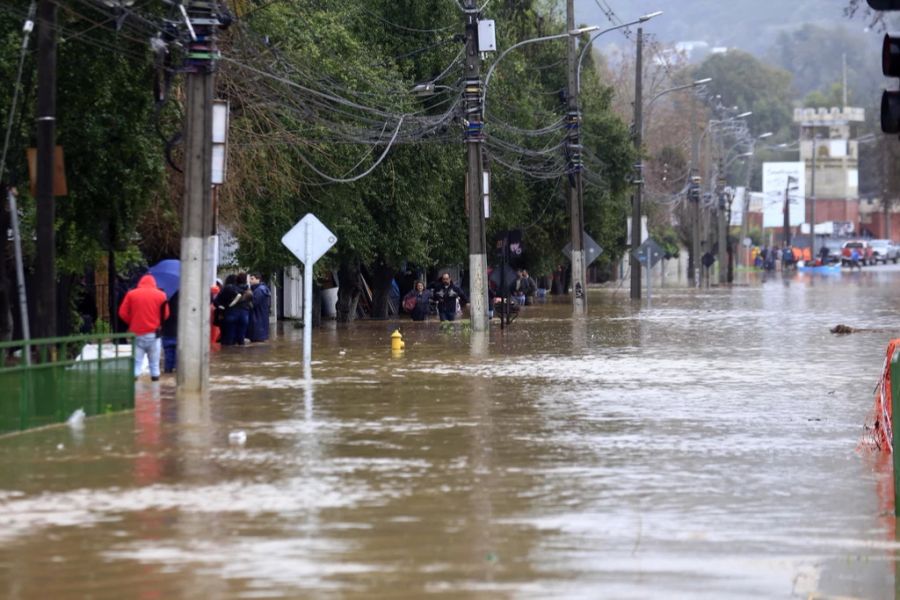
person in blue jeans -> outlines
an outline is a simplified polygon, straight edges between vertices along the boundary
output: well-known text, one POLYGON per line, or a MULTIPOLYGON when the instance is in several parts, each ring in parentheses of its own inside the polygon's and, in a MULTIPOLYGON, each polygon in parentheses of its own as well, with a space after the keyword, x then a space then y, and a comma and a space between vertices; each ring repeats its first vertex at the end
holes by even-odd
POLYGON ((441 276, 439 281, 434 288, 433 297, 437 305, 440 321, 455 321, 457 313, 457 307, 468 304, 468 299, 461 289, 452 282, 450 274, 445 272, 441 276))
POLYGON ((117 314, 128 325, 129 331, 135 335, 135 351, 134 372, 135 380, 141 375, 144 357, 148 357, 150 374, 153 381, 158 381, 160 376, 160 341, 157 333, 163 322, 170 315, 165 293, 157 287, 155 278, 147 273, 140 280, 137 287, 127 292, 117 314))

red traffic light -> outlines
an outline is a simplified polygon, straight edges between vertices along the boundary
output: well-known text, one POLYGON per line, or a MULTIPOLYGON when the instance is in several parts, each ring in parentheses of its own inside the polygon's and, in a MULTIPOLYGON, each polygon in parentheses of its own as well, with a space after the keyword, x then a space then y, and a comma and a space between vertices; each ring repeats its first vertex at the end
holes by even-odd
POLYGON ((877 10, 883 11, 900 10, 900 0, 867 0, 867 2, 872 9, 877 10))

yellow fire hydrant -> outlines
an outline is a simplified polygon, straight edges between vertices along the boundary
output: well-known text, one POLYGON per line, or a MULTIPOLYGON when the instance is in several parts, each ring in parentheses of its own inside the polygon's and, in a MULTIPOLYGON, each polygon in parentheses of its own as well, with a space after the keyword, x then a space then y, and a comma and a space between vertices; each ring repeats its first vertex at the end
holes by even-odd
POLYGON ((393 332, 391 336, 391 348, 392 352, 398 352, 404 350, 405 346, 405 343, 402 338, 402 335, 398 329, 393 332))

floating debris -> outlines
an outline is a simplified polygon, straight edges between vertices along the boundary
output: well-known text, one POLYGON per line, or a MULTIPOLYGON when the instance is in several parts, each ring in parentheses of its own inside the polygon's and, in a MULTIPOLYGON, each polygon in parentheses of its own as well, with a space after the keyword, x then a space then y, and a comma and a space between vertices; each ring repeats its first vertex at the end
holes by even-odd
POLYGON ((72 413, 66 422, 68 426, 74 429, 80 429, 84 427, 84 420, 86 415, 83 409, 79 408, 72 413))

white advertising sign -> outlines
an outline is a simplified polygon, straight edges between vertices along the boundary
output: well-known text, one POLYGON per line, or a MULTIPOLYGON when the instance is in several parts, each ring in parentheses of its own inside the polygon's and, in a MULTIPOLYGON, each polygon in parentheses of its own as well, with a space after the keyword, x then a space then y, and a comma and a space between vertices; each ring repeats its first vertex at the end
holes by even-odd
POLYGON ((785 195, 787 191, 789 205, 789 224, 796 227, 805 221, 805 162, 764 162, 763 167, 763 227, 782 227, 784 222, 785 195))

